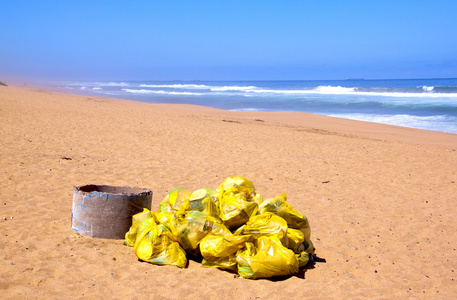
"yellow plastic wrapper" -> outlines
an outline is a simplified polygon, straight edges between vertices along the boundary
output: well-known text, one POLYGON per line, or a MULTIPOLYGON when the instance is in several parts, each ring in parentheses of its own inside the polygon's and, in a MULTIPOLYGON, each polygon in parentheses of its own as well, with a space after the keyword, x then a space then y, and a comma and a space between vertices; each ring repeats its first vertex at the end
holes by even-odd
POLYGON ((159 205, 159 212, 174 212, 178 211, 181 207, 183 205, 188 201, 189 201, 189 197, 191 196, 191 192, 186 190, 182 188, 176 188, 168 193, 168 194, 162 201, 159 205))
POLYGON ((132 247, 134 246, 139 226, 148 218, 152 216, 152 212, 150 211, 146 208, 144 208, 143 211, 132 216, 132 225, 129 230, 125 235, 125 238, 124 245, 132 247))
POLYGON ((252 279, 291 275, 297 273, 299 269, 299 262, 293 251, 284 247, 277 236, 273 235, 274 236, 262 236, 257 239, 256 245, 248 242, 246 250, 238 253, 237 258, 239 276, 246 278, 252 279))
POLYGON ((174 265, 182 268, 186 267, 187 263, 186 253, 180 246, 175 235, 172 232, 168 226, 164 224, 157 224, 154 220, 154 218, 148 218, 142 223, 138 229, 137 237, 135 242, 134 249, 135 253, 139 259, 148 262, 161 265, 174 265))
POLYGON ((259 209, 259 213, 270 212, 275 214, 281 217, 286 221, 289 228, 298 229, 302 231, 304 235, 304 239, 303 243, 306 251, 310 254, 314 254, 314 247, 312 243, 310 238, 311 232, 310 226, 307 218, 290 205, 287 202, 287 197, 285 193, 281 194, 283 195, 271 199, 267 199, 260 204, 259 209))

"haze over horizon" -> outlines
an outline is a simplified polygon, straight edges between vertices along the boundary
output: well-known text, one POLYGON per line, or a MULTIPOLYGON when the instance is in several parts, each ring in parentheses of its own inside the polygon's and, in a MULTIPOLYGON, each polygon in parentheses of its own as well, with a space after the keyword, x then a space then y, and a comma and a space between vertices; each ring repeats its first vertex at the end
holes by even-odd
POLYGON ((49 1, 32 2, 20 1, 2 1, 0 15, 0 81, 8 79, 73 80, 306 80, 360 78, 372 79, 439 78, 457 78, 457 40, 453 31, 457 26, 457 1, 385 1, 379 2, 357 1, 222 1, 192 1, 124 3, 108 1, 49 1))

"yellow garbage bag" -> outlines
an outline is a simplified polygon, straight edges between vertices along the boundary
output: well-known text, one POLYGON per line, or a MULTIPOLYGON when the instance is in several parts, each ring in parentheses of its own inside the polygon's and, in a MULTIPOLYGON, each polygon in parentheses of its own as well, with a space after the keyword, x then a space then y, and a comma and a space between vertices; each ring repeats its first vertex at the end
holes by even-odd
POLYGON ((236 252, 235 254, 231 254, 227 256, 221 257, 219 257, 203 258, 202 262, 202 266, 207 267, 215 267, 221 269, 228 270, 236 272, 237 270, 237 265, 236 252))
POLYGON ((179 188, 174 189, 168 193, 168 195, 163 199, 159 205, 159 212, 173 212, 178 211, 181 207, 183 205, 187 202, 189 201, 189 197, 191 196, 191 192, 179 187, 179 188))
POLYGON ((312 243, 310 238, 311 232, 310 226, 307 218, 290 205, 287 202, 287 197, 284 192, 282 195, 271 199, 267 199, 260 204, 259 209, 259 213, 261 214, 265 212, 271 212, 285 219, 289 228, 298 229, 302 231, 304 235, 304 239, 303 243, 306 251, 311 254, 314 254, 314 247, 312 243))
POLYGON ((201 240, 212 230, 214 225, 217 221, 201 212, 197 211, 187 211, 186 213, 178 217, 176 221, 177 233, 179 243, 185 251, 195 256, 199 255, 199 251, 198 247, 201 240))
POLYGON ((212 196, 206 198, 202 201, 202 205, 206 206, 205 207, 203 211, 203 213, 216 219, 222 223, 222 221, 220 218, 219 200, 216 195, 212 195, 212 196))
POLYGON ((310 259, 310 254, 308 252, 304 251, 301 252, 296 254, 295 254, 299 263, 299 268, 305 267, 308 263, 310 259))
POLYGON ((186 267, 187 263, 186 253, 180 246, 175 235, 172 232, 168 226, 164 224, 157 224, 152 217, 145 220, 138 229, 137 237, 135 242, 134 249, 135 253, 140 260, 161 265, 174 265, 182 268, 186 267))
POLYGON ((186 253, 196 256, 202 254, 202 265, 206 267, 215 267, 237 271, 243 278, 263 278, 292 275, 307 264, 315 250, 310 238, 310 226, 307 218, 289 205, 285 194, 264 201, 261 195, 255 191, 254 185, 244 177, 229 177, 215 190, 204 188, 191 192, 181 188, 174 189, 161 201, 158 212, 144 211, 132 217, 132 226, 125 236, 124 245, 133 246, 136 255, 141 260, 156 264, 167 264, 185 268, 187 264, 186 253))
POLYGON ((215 190, 219 193, 229 189, 235 187, 239 192, 244 194, 246 200, 249 201, 255 202, 259 205, 262 201, 262 196, 256 192, 253 183, 247 179, 243 177, 237 176, 229 177, 215 190))
POLYGON ((287 203, 287 197, 285 193, 281 195, 271 199, 267 199, 260 204, 259 209, 259 213, 267 212, 271 212, 281 217, 286 220, 289 227, 297 229, 304 228, 302 227, 306 226, 307 221, 306 217, 299 212, 297 210, 287 203))
MULTIPOLYGON (((287 230, 288 242, 288 246, 287 248, 293 250, 296 255, 297 259, 299 262, 299 267, 304 267, 309 261, 309 257, 310 253, 306 251, 305 252, 306 247, 304 241, 304 235, 302 231, 298 229, 288 228, 287 230)), ((314 247, 313 250, 314 252, 314 247)))
POLYGON ((265 213, 251 217, 247 223, 234 232, 235 235, 249 235, 256 239, 257 239, 263 236, 277 236, 284 246, 288 246, 288 242, 287 229, 288 231, 287 223, 284 219, 274 214, 269 212, 265 212, 265 213))
POLYGON ((174 219, 174 214, 170 212, 151 212, 151 217, 154 218, 155 222, 158 223, 162 224, 166 224, 170 227, 174 219))
POLYGON ((150 211, 146 208, 144 208, 143 211, 132 216, 132 225, 129 230, 125 235, 124 245, 131 247, 133 247, 135 243, 136 238, 139 226, 148 218, 152 216, 152 212, 150 211))
POLYGON ((175 213, 167 212, 151 212, 151 216, 157 224, 162 224, 164 225, 170 230, 172 234, 176 237, 178 236, 177 232, 176 223, 176 218, 175 213))
POLYGON ((232 229, 236 228, 242 225, 248 221, 251 216, 256 214, 258 210, 258 204, 255 202, 248 201, 245 194, 240 187, 236 185, 225 190, 220 190, 218 195, 219 203, 219 217, 227 227, 227 228, 232 229))
POLYGON ((203 212, 207 207, 206 203, 211 196, 215 195, 215 191, 209 188, 203 188, 196 190, 190 194, 189 199, 189 209, 203 212))
POLYGON ((238 270, 239 275, 245 278, 252 279, 291 275, 298 272, 299 268, 299 262, 293 251, 284 247, 277 236, 273 235, 274 236, 261 236, 255 241, 256 245, 250 242, 246 243, 247 247, 245 251, 240 251, 237 256, 238 270))
POLYGON ((225 235, 209 234, 200 241, 200 249, 203 259, 201 264, 206 267, 216 267, 224 269, 229 269, 236 270, 236 253, 240 250, 245 247, 245 243, 251 239, 251 237, 246 235, 242 236, 235 236, 230 231, 225 235))
POLYGON ((243 177, 237 176, 233 176, 235 177, 229 177, 223 181, 223 183, 218 187, 217 191, 226 190, 235 187, 241 192, 246 193, 244 194, 248 197, 253 193, 255 193, 255 188, 252 182, 247 179, 243 177))
POLYGON ((300 253, 305 250, 305 247, 303 243, 304 241, 304 235, 302 231, 297 229, 289 228, 287 230, 288 244, 287 248, 288 248, 294 251, 294 253, 300 253))

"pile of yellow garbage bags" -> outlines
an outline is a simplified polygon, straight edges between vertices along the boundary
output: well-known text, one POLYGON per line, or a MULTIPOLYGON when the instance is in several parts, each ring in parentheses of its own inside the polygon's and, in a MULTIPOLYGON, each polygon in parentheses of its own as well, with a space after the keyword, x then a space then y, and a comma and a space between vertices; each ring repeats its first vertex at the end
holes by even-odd
POLYGON ((261 195, 256 192, 252 182, 243 177, 229 177, 215 190, 204 188, 192 192, 179 188, 170 191, 160 204, 158 212, 146 210, 133 216, 132 226, 125 236, 125 245, 134 247, 135 253, 140 260, 161 265, 173 265, 183 268, 187 266, 187 254, 202 258, 202 265, 206 267, 215 267, 236 272, 244 278, 252 279, 291 275, 296 273, 307 264, 315 249, 310 239, 310 227, 307 218, 287 203, 285 193, 275 198, 263 200, 261 195))

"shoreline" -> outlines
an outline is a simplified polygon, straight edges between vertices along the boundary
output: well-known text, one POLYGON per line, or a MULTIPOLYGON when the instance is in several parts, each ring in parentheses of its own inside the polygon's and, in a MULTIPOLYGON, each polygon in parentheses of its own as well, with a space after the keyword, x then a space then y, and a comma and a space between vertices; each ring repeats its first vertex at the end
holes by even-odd
POLYGON ((277 299, 310 297, 402 298, 431 296, 451 299, 457 296, 457 243, 453 237, 456 230, 457 135, 301 113, 235 112, 192 105, 170 104, 153 104, 119 99, 75 95, 39 89, 9 86, 0 88, 0 199, 1 256, 0 261, 0 290, 6 298, 44 298, 115 297, 198 298, 219 299, 225 297, 240 299, 259 298, 277 299), (310 220, 311 234, 318 260, 301 271, 299 276, 269 280, 246 280, 217 269, 206 268, 192 259, 186 269, 141 263, 130 248, 122 245, 122 240, 96 239, 77 235, 71 229, 72 187, 87 184, 100 184, 148 188, 153 191, 152 210, 157 210, 160 202, 169 191, 177 187, 193 190, 203 187, 216 188, 227 176, 243 176, 250 180, 265 199, 286 193, 290 204, 310 220))
MULTIPOLYGON (((383 97, 379 94, 365 91, 370 95, 371 102, 359 99, 361 95, 349 93, 351 97, 342 92, 333 106, 325 102, 321 96, 317 96, 317 103, 323 106, 319 112, 305 103, 287 105, 287 112, 314 112, 323 115, 355 120, 379 123, 456 134, 455 120, 456 116, 453 112, 452 98, 446 98, 446 94, 435 93, 429 91, 441 88, 438 82, 429 83, 424 79, 416 84, 424 98, 420 100, 405 100, 407 104, 401 104, 404 97, 412 92, 405 87, 404 92, 399 92, 403 96, 383 97), (383 104, 379 107, 370 109, 357 113, 357 108, 350 111, 349 107, 361 100, 366 106, 375 105, 370 103, 383 104), (434 96, 444 97, 440 100, 431 100, 428 96, 434 96), (430 105, 427 110, 421 101, 426 101, 430 105), (384 104, 389 107, 393 105, 390 109, 383 109, 384 104)), ((253 101, 238 103, 246 96, 252 96, 250 92, 243 92, 243 82, 238 83, 241 89, 236 92, 241 94, 236 99, 223 93, 212 95, 213 88, 217 89, 233 88, 229 83, 217 85, 218 81, 202 82, 196 86, 193 82, 173 82, 163 81, 165 85, 156 82, 149 85, 134 81, 126 81, 124 82, 96 82, 76 83, 65 88, 60 86, 61 92, 83 95, 107 97, 118 97, 148 103, 157 102, 153 99, 166 103, 187 103, 237 111, 265 111, 280 112, 284 110, 282 106, 278 106, 278 99, 291 100, 286 103, 295 103, 285 95, 280 97, 273 96, 276 100, 270 103, 271 98, 264 103, 263 96, 253 101), (207 102, 211 94, 215 99, 211 102, 207 102), (111 96, 109 91, 115 91, 111 96), (174 94, 183 96, 169 96, 174 94)), ((324 89, 325 99, 334 97, 333 92, 339 93, 352 87, 345 87, 344 81, 339 83, 324 82, 310 90, 317 90, 324 89)), ((257 82, 247 82, 245 88, 250 88, 271 91, 274 87, 267 87, 257 82)), ((455 82, 448 82, 447 85, 455 85, 455 82)), ((54 91, 60 87, 53 86, 54 91)), ((278 88, 277 92, 281 92, 282 88, 278 88)), ((386 90, 391 84, 387 83, 386 90)), ((288 89, 294 89, 293 85, 288 89)), ((300 92, 300 88, 294 92, 300 92)), ((368 87, 359 87, 363 89, 368 87)))
POLYGON ((377 138, 410 143, 437 145, 453 147, 454 142, 448 142, 443 140, 457 138, 457 133, 453 133, 423 129, 365 121, 355 120, 304 112, 278 112, 256 111, 233 111, 199 105, 187 104, 150 103, 136 100, 90 95, 83 93, 71 93, 63 88, 36 84, 29 86, 22 86, 14 85, 9 87, 21 88, 33 90, 40 90, 57 93, 86 97, 104 99, 108 101, 128 101, 152 105, 167 106, 184 109, 192 107, 196 107, 195 111, 206 111, 210 110, 223 111, 229 114, 233 113, 245 118, 255 118, 258 114, 280 124, 295 126, 303 126, 311 130, 316 128, 339 134, 352 134, 356 133, 369 138, 377 138), (306 115, 306 120, 302 117, 306 115))

